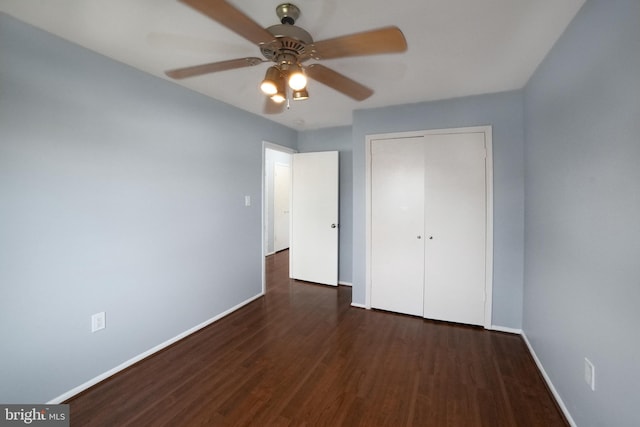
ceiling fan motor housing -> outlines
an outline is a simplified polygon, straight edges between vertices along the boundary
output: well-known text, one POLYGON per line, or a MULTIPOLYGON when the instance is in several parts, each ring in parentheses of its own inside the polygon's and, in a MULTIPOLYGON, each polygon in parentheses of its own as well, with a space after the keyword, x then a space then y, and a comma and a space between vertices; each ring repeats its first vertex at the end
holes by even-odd
POLYGON ((298 63, 298 58, 305 54, 307 45, 313 43, 312 37, 306 30, 294 25, 296 20, 300 15, 300 11, 298 7, 290 3, 284 3, 277 6, 276 11, 281 23, 265 29, 275 37, 275 41, 259 46, 264 57, 269 60, 285 66, 298 63))
POLYGON ((260 47, 262 53, 265 58, 272 61, 277 61, 278 56, 283 53, 298 56, 302 56, 306 51, 306 46, 314 42, 309 33, 298 26, 286 24, 279 24, 267 28, 267 31, 273 35, 277 40, 272 43, 265 44, 260 47))

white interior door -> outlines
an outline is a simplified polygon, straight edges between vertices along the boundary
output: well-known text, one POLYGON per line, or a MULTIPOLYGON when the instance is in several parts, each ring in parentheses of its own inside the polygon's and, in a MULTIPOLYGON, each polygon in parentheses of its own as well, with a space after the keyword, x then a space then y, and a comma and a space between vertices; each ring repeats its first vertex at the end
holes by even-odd
POLYGON ((484 325, 485 289, 486 216, 485 149, 485 135, 479 132, 430 135, 425 136, 425 215, 426 233, 424 317, 440 320, 479 325, 484 325))
POLYGON ((372 190, 371 201, 371 306, 375 308, 408 314, 423 316, 424 268, 424 138, 414 138, 390 139, 373 141, 371 145, 371 186, 372 190))
POLYGON ((275 163, 274 168, 274 251, 280 251, 289 248, 290 222, 290 169, 289 165, 281 163, 275 163))
POLYGON ((297 153, 292 156, 291 218, 290 261, 290 278, 336 286, 338 282, 338 157, 337 150, 332 152, 297 153))

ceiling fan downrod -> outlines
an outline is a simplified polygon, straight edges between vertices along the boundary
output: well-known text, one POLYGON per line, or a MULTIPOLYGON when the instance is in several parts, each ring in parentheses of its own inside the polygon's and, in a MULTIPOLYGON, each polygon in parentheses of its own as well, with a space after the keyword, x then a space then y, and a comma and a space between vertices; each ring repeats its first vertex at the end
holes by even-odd
POLYGON ((277 6, 276 11, 278 17, 281 23, 289 25, 294 25, 300 14, 300 11, 298 7, 290 3, 284 3, 277 6))

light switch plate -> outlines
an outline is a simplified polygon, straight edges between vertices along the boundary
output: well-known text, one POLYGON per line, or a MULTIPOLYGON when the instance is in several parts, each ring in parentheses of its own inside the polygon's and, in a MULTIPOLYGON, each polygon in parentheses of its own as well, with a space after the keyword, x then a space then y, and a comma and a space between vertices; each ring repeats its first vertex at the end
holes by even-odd
POLYGON ((91 321, 91 330, 92 332, 96 332, 105 328, 106 326, 106 317, 105 312, 100 312, 93 315, 92 314, 91 321))
POLYGON ((595 368, 591 361, 589 359, 585 358, 584 371, 584 378, 586 383, 587 383, 593 392, 595 389, 595 368))

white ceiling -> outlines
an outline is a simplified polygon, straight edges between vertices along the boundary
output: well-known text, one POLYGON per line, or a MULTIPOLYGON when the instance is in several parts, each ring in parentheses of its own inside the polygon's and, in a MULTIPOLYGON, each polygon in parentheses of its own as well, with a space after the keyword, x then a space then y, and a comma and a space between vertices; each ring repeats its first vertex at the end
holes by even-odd
MULTIPOLYGON (((326 60, 323 64, 375 90, 374 96, 360 103, 314 81, 309 84, 310 100, 291 103, 291 108, 281 114, 265 117, 295 129, 310 129, 351 124, 353 110, 504 91, 522 88, 582 5, 585 0, 403 0, 391 2, 379 0, 292 0, 303 12, 295 24, 308 30, 316 41, 390 25, 397 25, 404 32, 409 48, 405 53, 326 60)), ((163 74, 168 69, 249 56, 261 56, 258 48, 231 31, 176 0, 0 0, 0 11, 87 48, 161 78, 171 80, 163 74)), ((175 83, 256 114, 262 114, 265 99, 258 88, 268 64, 217 73, 182 80, 175 83)), ((275 9, 280 0, 229 0, 264 28, 278 23, 275 9)))

